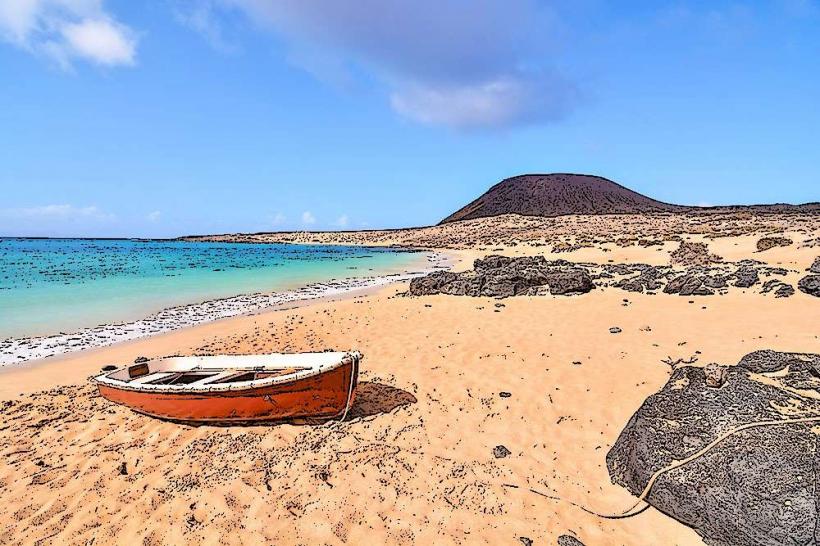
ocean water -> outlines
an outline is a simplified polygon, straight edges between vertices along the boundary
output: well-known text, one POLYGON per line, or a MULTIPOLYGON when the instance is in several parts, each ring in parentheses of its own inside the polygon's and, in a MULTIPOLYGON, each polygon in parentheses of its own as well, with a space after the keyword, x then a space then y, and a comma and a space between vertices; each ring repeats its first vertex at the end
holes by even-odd
POLYGON ((390 274, 418 267, 425 254, 390 249, 338 246, 263 244, 200 243, 159 241, 51 239, 0 239, 0 338, 50 335, 108 323, 136 320, 168 307, 251 293, 282 291, 329 280, 390 274))

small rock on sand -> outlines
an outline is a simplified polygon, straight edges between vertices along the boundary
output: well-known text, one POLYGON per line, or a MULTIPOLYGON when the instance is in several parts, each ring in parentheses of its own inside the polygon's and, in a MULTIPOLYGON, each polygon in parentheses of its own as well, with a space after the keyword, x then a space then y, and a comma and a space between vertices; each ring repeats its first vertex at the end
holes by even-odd
POLYGON ((621 328, 615 326, 610 328, 609 327, 609 332, 613 334, 617 334, 622 332, 621 328))
POLYGON ((505 458, 512 454, 504 445, 497 445, 493 450, 493 454, 495 458, 505 458))

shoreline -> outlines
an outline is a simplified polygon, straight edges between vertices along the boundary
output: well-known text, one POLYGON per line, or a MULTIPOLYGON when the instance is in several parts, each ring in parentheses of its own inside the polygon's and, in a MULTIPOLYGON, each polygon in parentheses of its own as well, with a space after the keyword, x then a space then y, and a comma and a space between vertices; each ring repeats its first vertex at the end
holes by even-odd
POLYGON ((96 349, 235 317, 251 315, 290 304, 313 301, 337 295, 344 295, 378 288, 426 274, 432 271, 452 267, 453 257, 450 253, 426 250, 425 267, 413 268, 397 273, 329 280, 305 285, 291 290, 242 294, 165 308, 144 318, 125 322, 113 322, 85 328, 72 332, 41 336, 13 337, 0 340, 0 373, 9 368, 15 368, 33 362, 57 358, 75 353, 96 349))

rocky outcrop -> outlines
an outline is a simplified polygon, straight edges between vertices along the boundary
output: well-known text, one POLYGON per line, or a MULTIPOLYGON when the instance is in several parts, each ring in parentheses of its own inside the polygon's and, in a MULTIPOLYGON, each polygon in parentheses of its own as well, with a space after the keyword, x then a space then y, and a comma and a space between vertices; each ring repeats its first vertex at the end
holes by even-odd
POLYGON ((780 247, 789 246, 793 244, 792 240, 785 237, 763 237, 757 241, 757 251, 762 252, 768 250, 775 247, 780 247))
POLYGON ((761 293, 766 294, 772 292, 774 293, 776 298, 789 297, 793 295, 795 291, 793 286, 778 279, 772 279, 765 282, 761 290, 761 293))
POLYGON ((798 283, 798 289, 802 292, 816 297, 820 297, 820 275, 816 274, 814 275, 809 275, 801 279, 798 283))
POLYGON ((735 273, 735 277, 734 286, 741 288, 749 288, 760 282, 759 275, 756 269, 749 265, 742 265, 735 273))
POLYGON ((591 277, 586 269, 563 260, 549 261, 542 256, 514 258, 502 256, 489 256, 474 262, 474 270, 462 273, 438 272, 411 281, 409 294, 416 296, 440 294, 467 296, 479 296, 503 298, 514 296, 543 294, 547 292, 554 295, 566 295, 586 293, 593 289, 594 285, 591 277))
POLYGON ((620 264, 618 265, 605 267, 605 271, 609 274, 627 275, 638 272, 637 276, 625 278, 615 282, 613 286, 632 292, 652 292, 661 289, 663 285, 661 281, 666 279, 671 269, 643 264, 638 264, 631 266, 627 266, 620 264))
MULTIPOLYGON (((772 293, 776 297, 787 297, 794 294, 794 288, 780 278, 790 273, 786 269, 769 266, 756 260, 743 260, 739 262, 712 262, 708 265, 691 266, 685 269, 636 263, 630 264, 611 264, 577 263, 561 260, 551 261, 542 256, 512 258, 496 255, 475 261, 474 270, 461 273, 439 271, 412 281, 409 294, 417 296, 439 294, 496 297, 500 298, 524 295, 566 295, 586 293, 596 287, 606 288, 613 287, 632 292, 654 294, 661 291, 686 297, 725 294, 732 288, 752 288, 766 278, 760 290, 764 294, 772 293)), ((815 281, 810 280, 805 283, 810 291, 815 281)))
MULTIPOLYGON (((817 544, 816 534, 820 529, 820 485, 816 471, 820 466, 818 436, 813 429, 814 423, 797 423, 749 428, 730 435, 689 463, 662 474, 653 485, 646 499, 655 508, 691 527, 710 545, 727 546, 798 544, 817 544)), ((759 351, 748 355, 735 366, 702 368, 688 366, 677 368, 661 391, 649 397, 630 420, 606 458, 611 479, 639 496, 655 472, 699 452, 715 440, 744 424, 820 415, 820 355, 759 351)))
POLYGON ((812 265, 808 269, 809 272, 817 274, 820 274, 820 257, 817 257, 814 261, 812 265))
POLYGON ((678 294, 682 296, 705 295, 712 295, 716 289, 727 288, 726 275, 716 274, 712 274, 708 270, 699 268, 693 268, 685 273, 672 278, 664 288, 664 292, 670 294, 678 294))
POLYGON ((709 253, 707 243, 697 242, 680 241, 679 248, 670 253, 670 261, 673 265, 690 266, 707 266, 712 263, 719 262, 722 260, 717 256, 709 253))

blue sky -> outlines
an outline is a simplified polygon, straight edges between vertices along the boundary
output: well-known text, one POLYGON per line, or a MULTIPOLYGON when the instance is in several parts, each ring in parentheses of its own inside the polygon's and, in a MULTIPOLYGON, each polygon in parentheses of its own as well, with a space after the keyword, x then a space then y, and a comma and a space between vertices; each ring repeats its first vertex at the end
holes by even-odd
POLYGON ((819 201, 818 151, 820 145, 820 0, 625 2, 586 0, 145 0, 0 0, 0 235, 101 236, 167 236, 209 232, 396 227, 435 223, 505 177, 528 172, 580 172, 602 175, 663 201, 691 204, 819 201))

